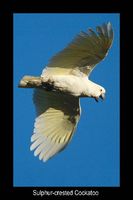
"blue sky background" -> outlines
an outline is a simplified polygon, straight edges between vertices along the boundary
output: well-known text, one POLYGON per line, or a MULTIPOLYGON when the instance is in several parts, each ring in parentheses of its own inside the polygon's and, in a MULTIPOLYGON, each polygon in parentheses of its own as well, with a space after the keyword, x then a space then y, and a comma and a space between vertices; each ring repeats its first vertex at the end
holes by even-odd
POLYGON ((14 99, 14 182, 14 186, 119 186, 119 178, 120 168, 119 164, 120 160, 119 153, 120 144, 119 127, 119 105, 120 101, 119 96, 119 39, 119 14, 14 14, 14 99), (76 131, 72 140, 66 149, 45 163, 39 161, 38 157, 34 157, 33 152, 30 152, 30 139, 32 134, 35 117, 35 109, 32 100, 33 89, 21 89, 17 87, 20 80, 24 75, 32 75, 39 76, 51 57, 64 48, 73 38, 77 34, 81 31, 87 31, 91 26, 94 30, 96 26, 109 21, 112 23, 115 35, 112 47, 106 59, 99 64, 92 73, 90 77, 91 80, 103 86, 107 91, 105 101, 101 101, 97 104, 94 99, 87 98, 81 99, 82 114, 76 131))

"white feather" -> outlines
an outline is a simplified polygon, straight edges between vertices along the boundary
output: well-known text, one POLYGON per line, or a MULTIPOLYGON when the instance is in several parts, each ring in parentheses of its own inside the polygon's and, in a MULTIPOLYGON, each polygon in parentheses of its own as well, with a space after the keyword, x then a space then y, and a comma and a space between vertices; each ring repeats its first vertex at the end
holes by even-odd
POLYGON ((59 152, 69 142, 71 138, 75 128, 78 122, 80 114, 79 110, 79 98, 76 97, 60 95, 53 92, 47 92, 41 89, 36 89, 34 95, 34 102, 36 106, 37 110, 38 117, 36 118, 35 123, 34 133, 31 138, 31 142, 33 142, 30 148, 30 150, 35 150, 34 155, 36 156, 38 155, 40 160, 46 161, 47 160, 52 156, 59 152))
POLYGON ((59 152, 67 145, 71 138, 74 132, 80 117, 80 112, 79 97, 93 97, 97 100, 101 95, 105 94, 105 89, 101 86, 89 80, 88 77, 96 65, 98 63, 105 58, 113 40, 113 32, 111 24, 107 23, 102 25, 101 27, 97 27, 97 33, 90 29, 87 33, 82 32, 63 50, 53 57, 50 61, 48 65, 42 72, 42 78, 49 83, 51 83, 56 92, 52 91, 47 91, 44 89, 36 89, 34 93, 34 97, 33 99, 36 107, 37 115, 34 126, 34 132, 31 138, 32 146, 31 144, 30 151, 34 150, 34 155, 39 157, 40 160, 46 161, 53 156, 59 152))

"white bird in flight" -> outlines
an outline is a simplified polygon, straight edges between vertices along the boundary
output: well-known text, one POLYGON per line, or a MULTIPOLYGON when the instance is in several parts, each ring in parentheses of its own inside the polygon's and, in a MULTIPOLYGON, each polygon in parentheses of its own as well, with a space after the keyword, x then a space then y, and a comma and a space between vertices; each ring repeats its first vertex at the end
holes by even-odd
POLYGON ((51 59, 47 67, 45 67, 41 75, 42 80, 46 83, 47 82, 49 84, 45 84, 40 88, 35 89, 34 93, 33 100, 35 104, 37 113, 37 117, 35 121, 33 134, 31 138, 32 143, 30 149, 31 151, 34 150, 34 155, 39 157, 40 160, 46 161, 65 148, 70 141, 77 126, 80 116, 81 111, 80 104, 80 97, 93 97, 97 102, 100 96, 103 100, 105 96, 105 89, 101 86, 93 82, 88 78, 96 65, 98 63, 104 59, 108 52, 113 40, 113 30, 110 22, 97 27, 95 32, 91 29, 88 30, 88 32, 82 32, 76 36, 72 42, 65 48, 51 59))

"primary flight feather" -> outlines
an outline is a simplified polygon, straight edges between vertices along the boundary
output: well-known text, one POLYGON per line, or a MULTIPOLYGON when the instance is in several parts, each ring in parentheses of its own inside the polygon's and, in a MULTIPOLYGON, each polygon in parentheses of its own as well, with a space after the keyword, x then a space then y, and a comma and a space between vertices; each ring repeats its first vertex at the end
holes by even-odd
POLYGON ((81 97, 93 97, 97 102, 100 96, 103 100, 105 96, 105 89, 101 86, 87 79, 94 68, 99 62, 105 58, 112 43, 113 39, 113 32, 112 27, 110 22, 97 27, 95 32, 91 29, 88 30, 88 32, 82 32, 78 35, 75 38, 68 46, 52 58, 49 63, 47 67, 45 67, 42 73, 41 78, 45 84, 39 88, 35 89, 34 93, 33 100, 36 106, 37 118, 35 119, 34 130, 31 140, 32 144, 31 145, 30 150, 34 150, 34 155, 39 157, 40 160, 46 161, 57 153, 64 149, 68 143, 71 139, 80 118, 80 114, 81 110, 79 101, 81 97))

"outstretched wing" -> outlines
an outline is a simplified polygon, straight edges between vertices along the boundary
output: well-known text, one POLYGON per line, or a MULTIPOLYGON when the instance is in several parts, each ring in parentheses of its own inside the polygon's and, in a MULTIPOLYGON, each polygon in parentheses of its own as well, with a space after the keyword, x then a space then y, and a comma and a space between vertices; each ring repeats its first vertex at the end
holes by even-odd
POLYGON ((52 58, 49 63, 47 68, 43 71, 42 77, 44 73, 46 73, 54 75, 58 74, 63 74, 67 75, 68 74, 72 74, 76 72, 82 72, 87 75, 89 75, 92 70, 93 70, 94 66, 102 60, 103 60, 105 56, 106 56, 108 51, 111 46, 113 38, 113 30, 110 22, 108 23, 96 28, 97 32, 96 34, 92 29, 89 29, 87 33, 83 32, 82 32, 78 35, 76 37, 67 47, 52 58))
POLYGON ((80 113, 79 99, 77 98, 72 97, 68 96, 65 96, 51 92, 45 91, 41 89, 36 89, 34 93, 33 100, 35 104, 37 113, 37 117, 35 121, 34 128, 34 132, 31 138, 32 146, 31 144, 30 150, 35 150, 34 153, 35 156, 39 155, 39 159, 45 161, 60 151, 67 145, 70 140, 78 122, 79 121, 80 113))

